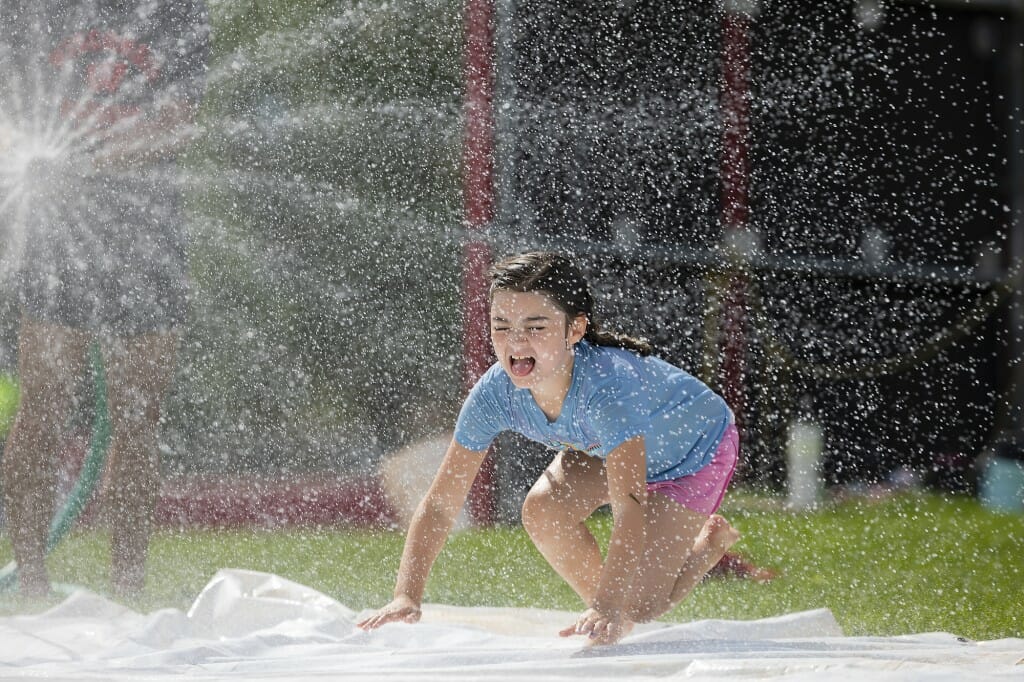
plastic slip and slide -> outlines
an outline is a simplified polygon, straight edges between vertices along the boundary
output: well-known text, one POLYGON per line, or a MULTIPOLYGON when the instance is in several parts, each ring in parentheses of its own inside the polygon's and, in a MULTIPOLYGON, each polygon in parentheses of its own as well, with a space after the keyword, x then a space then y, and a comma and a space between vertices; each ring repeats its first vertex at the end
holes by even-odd
POLYGON ((1024 638, 974 642, 944 632, 895 637, 845 637, 829 610, 822 609, 751 621, 706 620, 682 624, 657 623, 640 626, 617 646, 589 648, 581 637, 559 638, 558 630, 574 622, 577 614, 550 610, 426 605, 422 621, 415 625, 398 623, 365 633, 354 626, 359 614, 319 592, 274 575, 238 570, 221 570, 213 577, 186 613, 170 608, 142 615, 85 590, 74 591, 63 603, 40 615, 0 617, 0 677, 94 680, 161 680, 184 675, 196 680, 323 680, 342 674, 345 680, 507 680, 634 680, 676 677, 690 680, 761 679, 800 680, 859 680, 975 680, 1024 679, 1024 638))

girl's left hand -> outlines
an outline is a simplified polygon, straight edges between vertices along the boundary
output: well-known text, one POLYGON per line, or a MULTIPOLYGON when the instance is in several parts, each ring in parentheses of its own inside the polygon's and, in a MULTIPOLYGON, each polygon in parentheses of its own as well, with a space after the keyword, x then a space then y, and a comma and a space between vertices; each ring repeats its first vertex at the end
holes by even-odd
POLYGON ((631 628, 632 624, 625 620, 620 613, 605 614, 594 608, 588 608, 578 619, 576 624, 560 631, 560 636, 565 637, 576 635, 588 635, 594 644, 608 645, 613 644, 623 637, 631 628))

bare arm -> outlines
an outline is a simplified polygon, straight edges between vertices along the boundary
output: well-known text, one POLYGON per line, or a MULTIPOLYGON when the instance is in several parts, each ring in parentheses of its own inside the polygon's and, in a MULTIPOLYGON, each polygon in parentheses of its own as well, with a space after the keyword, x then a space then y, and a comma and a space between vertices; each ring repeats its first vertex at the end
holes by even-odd
POLYGON ((371 629, 396 620, 415 621, 419 619, 419 610, 429 573, 447 538, 456 517, 463 505, 486 453, 468 450, 453 440, 429 489, 413 516, 408 530, 392 602, 358 624, 360 628, 371 629))
POLYGON ((644 548, 644 511, 646 499, 646 461, 643 437, 636 437, 616 448, 607 458, 606 467, 610 499, 614 521, 607 554, 593 606, 597 610, 610 613, 621 613, 644 548))
POLYGON ((575 626, 562 631, 562 635, 587 634, 603 643, 612 643, 621 636, 627 596, 645 547, 646 460, 644 439, 640 435, 625 442, 610 453, 606 461, 608 487, 614 522, 607 553, 594 600, 590 608, 580 618, 575 626))

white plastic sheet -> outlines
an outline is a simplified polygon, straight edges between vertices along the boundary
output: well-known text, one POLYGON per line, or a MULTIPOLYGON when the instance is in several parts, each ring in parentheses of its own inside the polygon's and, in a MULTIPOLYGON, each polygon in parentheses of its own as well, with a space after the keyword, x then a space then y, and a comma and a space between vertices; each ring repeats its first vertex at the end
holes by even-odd
POLYGON ((683 624, 650 624, 638 628, 618 646, 587 648, 581 638, 560 639, 556 631, 573 622, 577 614, 536 609, 476 608, 427 605, 419 625, 393 624, 369 633, 355 629, 356 613, 319 592, 274 575, 238 570, 218 571, 187 613, 167 608, 144 616, 87 591, 76 591, 60 605, 40 615, 0 618, 0 679, 95 680, 166 680, 183 676, 198 680, 462 680, 637 680, 663 678, 697 680, 907 680, 1024 680, 1024 639, 971 642, 943 632, 902 637, 845 637, 829 610, 817 610, 752 621, 702 621, 683 624))

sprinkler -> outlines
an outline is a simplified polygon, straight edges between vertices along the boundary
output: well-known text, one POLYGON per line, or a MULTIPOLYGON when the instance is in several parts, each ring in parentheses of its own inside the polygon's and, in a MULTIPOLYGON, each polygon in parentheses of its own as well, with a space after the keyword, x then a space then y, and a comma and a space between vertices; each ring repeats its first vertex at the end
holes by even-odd
POLYGON ((5 205, 16 197, 31 189, 36 195, 57 184, 65 181, 71 169, 63 157, 60 148, 40 137, 26 135, 14 128, 7 126, 0 126, 0 205, 5 205))

